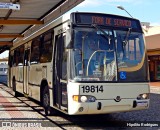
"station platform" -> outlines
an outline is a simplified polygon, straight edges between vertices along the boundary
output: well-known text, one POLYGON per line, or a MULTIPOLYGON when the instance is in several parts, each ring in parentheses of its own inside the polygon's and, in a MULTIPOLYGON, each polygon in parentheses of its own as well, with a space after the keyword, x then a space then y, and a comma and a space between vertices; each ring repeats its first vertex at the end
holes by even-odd
POLYGON ((2 84, 0 84, 0 130, 9 130, 7 129, 19 130, 23 129, 24 130, 37 130, 59 129, 53 122, 50 122, 45 115, 44 112, 43 108, 41 106, 27 98, 22 96, 23 97, 14 97, 14 92, 8 87, 2 84))

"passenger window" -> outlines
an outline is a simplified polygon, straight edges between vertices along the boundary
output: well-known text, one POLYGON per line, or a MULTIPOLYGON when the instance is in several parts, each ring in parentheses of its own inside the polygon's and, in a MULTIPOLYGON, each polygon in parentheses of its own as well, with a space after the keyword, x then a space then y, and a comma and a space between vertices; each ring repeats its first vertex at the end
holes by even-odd
POLYGON ((52 58, 52 51, 53 47, 52 42, 52 33, 50 32, 46 34, 44 34, 43 41, 41 47, 41 53, 40 62, 42 63, 51 62, 52 58))
POLYGON ((39 63, 40 57, 40 40, 41 42, 40 38, 41 37, 37 38, 32 41, 31 52, 31 59, 30 60, 31 64, 35 64, 39 63))
POLYGON ((17 55, 18 61, 18 66, 19 66, 23 65, 23 61, 24 51, 24 46, 22 46, 18 49, 18 53, 20 54, 17 55))

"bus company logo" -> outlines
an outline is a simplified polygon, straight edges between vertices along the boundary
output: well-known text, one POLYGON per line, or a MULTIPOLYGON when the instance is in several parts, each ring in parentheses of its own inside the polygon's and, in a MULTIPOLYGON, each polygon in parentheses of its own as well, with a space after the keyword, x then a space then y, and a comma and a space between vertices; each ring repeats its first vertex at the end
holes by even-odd
POLYGON ((120 102, 121 101, 121 97, 119 96, 118 96, 114 99, 116 102, 120 102))

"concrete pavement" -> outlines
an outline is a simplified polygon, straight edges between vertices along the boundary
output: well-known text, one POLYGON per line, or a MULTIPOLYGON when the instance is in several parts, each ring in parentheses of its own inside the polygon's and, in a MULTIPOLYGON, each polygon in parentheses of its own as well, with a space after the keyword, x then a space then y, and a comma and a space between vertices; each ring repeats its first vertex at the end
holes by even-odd
POLYGON ((15 93, 9 88, 1 84, 0 85, 0 130, 5 130, 9 129, 18 130, 39 130, 60 129, 57 125, 51 122, 44 116, 43 112, 43 108, 37 104, 25 97, 20 97, 16 98, 11 94, 15 93), (39 114, 36 110, 36 109, 40 111, 39 114), (41 112, 42 110, 42 114, 41 112))

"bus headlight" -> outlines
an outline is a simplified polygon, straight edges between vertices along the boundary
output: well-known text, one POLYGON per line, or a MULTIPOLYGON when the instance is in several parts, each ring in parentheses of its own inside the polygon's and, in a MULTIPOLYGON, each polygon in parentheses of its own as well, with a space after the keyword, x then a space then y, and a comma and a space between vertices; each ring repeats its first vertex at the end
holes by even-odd
POLYGON ((87 97, 85 96, 81 96, 80 101, 82 102, 86 102, 87 101, 87 97))
POLYGON ((89 95, 73 95, 73 100, 79 102, 95 102, 96 100, 97 99, 93 96, 89 95))
POLYGON ((145 94, 140 94, 137 98, 138 100, 149 99, 149 94, 147 93, 143 93, 145 94))

